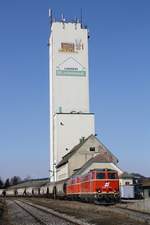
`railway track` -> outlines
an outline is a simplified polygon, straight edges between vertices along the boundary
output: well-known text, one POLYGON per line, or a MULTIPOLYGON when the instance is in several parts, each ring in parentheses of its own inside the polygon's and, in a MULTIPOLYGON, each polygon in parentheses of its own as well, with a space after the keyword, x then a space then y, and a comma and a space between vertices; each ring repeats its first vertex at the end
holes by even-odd
MULTIPOLYGON (((11 203, 13 204, 13 203, 17 206, 20 211, 20 219, 18 219, 15 215, 15 220, 16 221, 11 221, 12 224, 19 225, 42 225, 89 225, 89 224, 66 215, 58 213, 52 210, 42 206, 25 201, 19 200, 15 200, 11 203), (20 221, 22 220, 22 217, 23 215, 24 221, 20 221), (22 216, 21 215, 22 213, 22 216)), ((12 219, 14 220, 14 218, 12 219)))
MULTIPOLYGON (((128 218, 137 223, 148 224, 150 224, 150 215, 149 213, 145 213, 131 209, 129 209, 124 207, 118 206, 120 205, 106 206, 102 206, 102 204, 99 208, 101 213, 106 212, 104 211, 110 212, 110 216, 112 212, 113 213, 116 215, 120 214, 121 215, 125 218, 125 220, 128 218)), ((98 207, 93 205, 94 204, 87 204, 89 203, 85 204, 90 206, 89 207, 93 206, 94 207, 98 209, 98 207)), ((39 202, 36 204, 41 205, 43 204, 43 202, 39 202)), ((79 203, 75 202, 73 202, 77 204, 79 203)), ((91 209, 92 211, 92 208, 91 209)), ((86 216, 85 217, 86 219, 86 216)), ((134 222, 133 223, 134 225, 134 222)))

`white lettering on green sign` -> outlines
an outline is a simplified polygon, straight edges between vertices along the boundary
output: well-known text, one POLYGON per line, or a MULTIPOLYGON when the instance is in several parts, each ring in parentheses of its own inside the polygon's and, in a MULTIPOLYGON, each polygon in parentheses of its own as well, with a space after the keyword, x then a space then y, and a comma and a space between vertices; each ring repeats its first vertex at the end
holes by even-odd
POLYGON ((68 69, 66 70, 56 70, 56 75, 59 76, 86 76, 86 71, 82 70, 74 70, 70 69, 72 70, 68 69))

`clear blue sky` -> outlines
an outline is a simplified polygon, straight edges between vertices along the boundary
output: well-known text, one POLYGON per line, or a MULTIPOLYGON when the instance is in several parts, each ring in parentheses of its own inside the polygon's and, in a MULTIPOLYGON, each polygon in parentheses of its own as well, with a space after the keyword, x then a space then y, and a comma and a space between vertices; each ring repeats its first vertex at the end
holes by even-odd
POLYGON ((21 0, 1 0, 0 3, 0 175, 4 178, 15 175, 19 175, 23 178, 29 175, 32 177, 44 177, 48 176, 49 154, 49 101, 48 78, 48 49, 47 45, 50 29, 49 25, 48 12, 49 7, 53 9, 58 19, 63 11, 66 18, 70 19, 80 16, 80 8, 83 8, 83 20, 89 27, 91 37, 89 43, 90 85, 91 112, 95 112, 96 120, 96 131, 100 140, 119 158, 121 168, 130 172, 137 172, 150 176, 150 123, 150 0, 121 0, 92 0, 94 1, 80 0, 73 1, 67 0, 21 0))

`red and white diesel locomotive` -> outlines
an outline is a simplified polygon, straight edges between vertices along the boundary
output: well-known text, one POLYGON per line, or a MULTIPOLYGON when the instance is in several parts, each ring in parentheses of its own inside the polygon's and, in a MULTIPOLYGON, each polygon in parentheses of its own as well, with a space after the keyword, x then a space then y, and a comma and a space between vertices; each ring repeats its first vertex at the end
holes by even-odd
POLYGON ((102 169, 94 169, 90 171, 86 174, 81 176, 72 177, 66 180, 55 182, 51 182, 46 184, 42 186, 37 187, 32 185, 32 182, 28 182, 28 184, 23 183, 19 185, 14 186, 2 191, 1 195, 10 196, 24 196, 28 197, 30 196, 39 197, 37 196, 44 197, 61 198, 66 199, 77 200, 89 202, 94 202, 100 204, 110 204, 118 202, 120 200, 119 185, 119 180, 117 171, 109 169, 104 168, 102 169))
POLYGON ((66 194, 67 198, 78 200, 81 200, 89 202, 104 203, 114 203, 119 201, 120 199, 119 186, 119 180, 117 172, 115 170, 107 169, 94 169, 89 172, 85 175, 72 178, 69 179, 66 184, 66 194))

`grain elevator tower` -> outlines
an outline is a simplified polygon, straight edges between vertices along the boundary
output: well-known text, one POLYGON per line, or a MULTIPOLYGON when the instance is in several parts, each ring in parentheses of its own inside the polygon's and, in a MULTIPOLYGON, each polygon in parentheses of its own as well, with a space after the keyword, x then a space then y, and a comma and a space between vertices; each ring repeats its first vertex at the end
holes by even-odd
POLYGON ((56 181, 56 170, 55 168, 64 155, 66 155, 74 146, 78 144, 80 139, 84 137, 87 137, 92 134, 95 134, 94 115, 90 113, 89 104, 89 80, 88 57, 88 30, 79 22, 64 21, 64 19, 61 21, 52 21, 51 28, 51 32, 49 40, 49 69, 50 91, 50 163, 51 181, 56 181))

